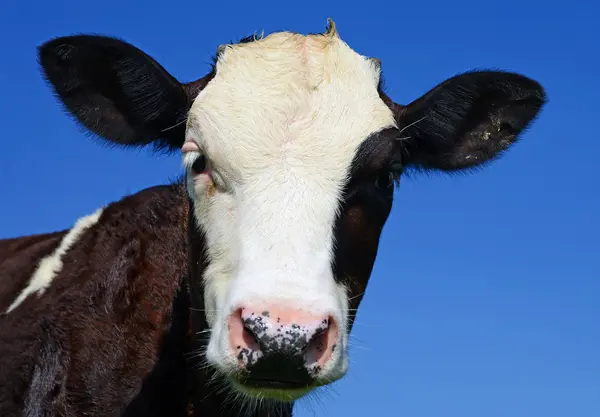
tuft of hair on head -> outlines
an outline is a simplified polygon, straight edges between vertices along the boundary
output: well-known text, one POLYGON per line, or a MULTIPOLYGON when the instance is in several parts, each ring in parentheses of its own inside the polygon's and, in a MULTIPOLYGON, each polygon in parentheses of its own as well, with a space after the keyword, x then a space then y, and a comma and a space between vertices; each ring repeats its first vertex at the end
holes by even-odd
POLYGON ((327 26, 324 35, 330 38, 339 38, 339 35, 336 26, 334 22, 331 18, 327 18, 327 26))

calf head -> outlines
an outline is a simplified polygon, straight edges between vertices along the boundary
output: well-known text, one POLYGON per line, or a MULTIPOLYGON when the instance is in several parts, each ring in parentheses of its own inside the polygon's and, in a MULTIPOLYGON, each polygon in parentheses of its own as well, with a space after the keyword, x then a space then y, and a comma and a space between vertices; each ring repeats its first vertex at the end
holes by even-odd
POLYGON ((510 147, 538 113, 546 98, 539 83, 518 74, 493 71, 468 72, 448 79, 408 105, 397 105, 382 92, 380 61, 360 55, 343 42, 331 22, 326 33, 305 36, 286 32, 219 47, 211 73, 192 83, 180 83, 148 55, 118 39, 96 36, 77 36, 54 39, 41 47, 39 53, 44 73, 68 111, 87 129, 111 143, 133 147, 151 144, 160 149, 182 151, 188 194, 193 207, 192 232, 202 236, 206 260, 197 293, 202 295, 210 333, 205 359, 239 391, 251 396, 292 400, 345 375, 348 364, 348 334, 375 261, 380 234, 391 208, 394 188, 405 169, 454 171, 472 168, 491 160, 510 147))

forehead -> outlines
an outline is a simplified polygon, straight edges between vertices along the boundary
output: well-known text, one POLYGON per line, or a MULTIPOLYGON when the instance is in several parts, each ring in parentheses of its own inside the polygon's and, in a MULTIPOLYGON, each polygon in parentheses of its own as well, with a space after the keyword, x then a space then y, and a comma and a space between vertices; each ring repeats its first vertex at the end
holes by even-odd
POLYGON ((234 154, 237 170, 254 168, 258 159, 264 164, 287 158, 288 163, 326 164, 330 166, 347 166, 362 142, 374 133, 395 125, 393 114, 380 98, 378 89, 380 69, 376 62, 355 52, 334 33, 308 35, 280 32, 252 42, 227 46, 217 58, 214 77, 196 99, 189 113, 188 132, 212 158, 226 165, 234 154))

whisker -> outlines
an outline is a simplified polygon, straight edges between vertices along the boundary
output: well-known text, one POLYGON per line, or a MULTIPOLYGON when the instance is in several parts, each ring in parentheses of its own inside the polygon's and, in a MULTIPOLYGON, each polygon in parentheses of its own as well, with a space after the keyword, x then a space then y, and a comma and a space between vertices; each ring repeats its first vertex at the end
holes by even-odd
MULTIPOLYGON (((362 296, 366 293, 364 292, 361 293, 356 295, 352 297, 348 298, 348 301, 350 301, 362 296)), ((356 308, 355 310, 357 310, 356 308)))
POLYGON ((400 134, 405 130, 410 127, 413 126, 427 118, 427 116, 423 116, 423 117, 409 124, 401 129, 398 133, 400 134))
POLYGON ((354 346, 358 346, 356 342, 363 343, 363 340, 359 339, 355 334, 350 334, 348 338, 348 343, 350 347, 354 346))
POLYGON ((360 321, 354 320, 354 324, 358 324, 360 326, 375 328, 379 327, 385 327, 385 325, 383 324, 373 324, 365 323, 360 321))
POLYGON ((162 130, 161 129, 161 133, 162 133, 177 127, 186 122, 187 120, 187 116, 184 120, 162 130))
POLYGON ((363 346, 360 346, 356 344, 349 344, 349 348, 354 349, 352 350, 357 349, 365 351, 371 351, 371 349, 367 347, 363 346))
POLYGON ((219 310, 215 310, 199 309, 191 307, 189 307, 190 310, 200 312, 216 312, 219 310))
POLYGON ((193 359, 202 356, 203 352, 199 351, 194 351, 190 352, 184 353, 184 356, 188 358, 189 359, 193 359))

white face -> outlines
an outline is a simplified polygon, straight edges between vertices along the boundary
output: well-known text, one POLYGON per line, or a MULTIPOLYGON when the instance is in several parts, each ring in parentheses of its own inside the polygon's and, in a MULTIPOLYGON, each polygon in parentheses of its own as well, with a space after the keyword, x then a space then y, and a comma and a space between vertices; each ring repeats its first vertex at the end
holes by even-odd
POLYGON ((277 33, 255 42, 228 46, 216 62, 216 74, 196 99, 189 113, 186 138, 193 146, 188 146, 183 158, 187 171, 188 192, 194 202, 196 219, 206 237, 209 263, 204 275, 206 313, 211 332, 207 355, 208 362, 227 375, 240 364, 228 336, 228 319, 238 308, 271 309, 308 312, 312 317, 330 317, 336 324, 335 343, 337 347, 319 371, 319 379, 332 381, 341 377, 347 369, 348 298, 347 289, 335 280, 331 268, 334 245, 333 229, 343 189, 358 147, 371 134, 396 125, 392 112, 380 98, 377 88, 380 74, 378 63, 354 52, 334 33, 304 36, 290 33, 277 33), (190 168, 201 153, 208 160, 208 172, 196 173, 190 168))

